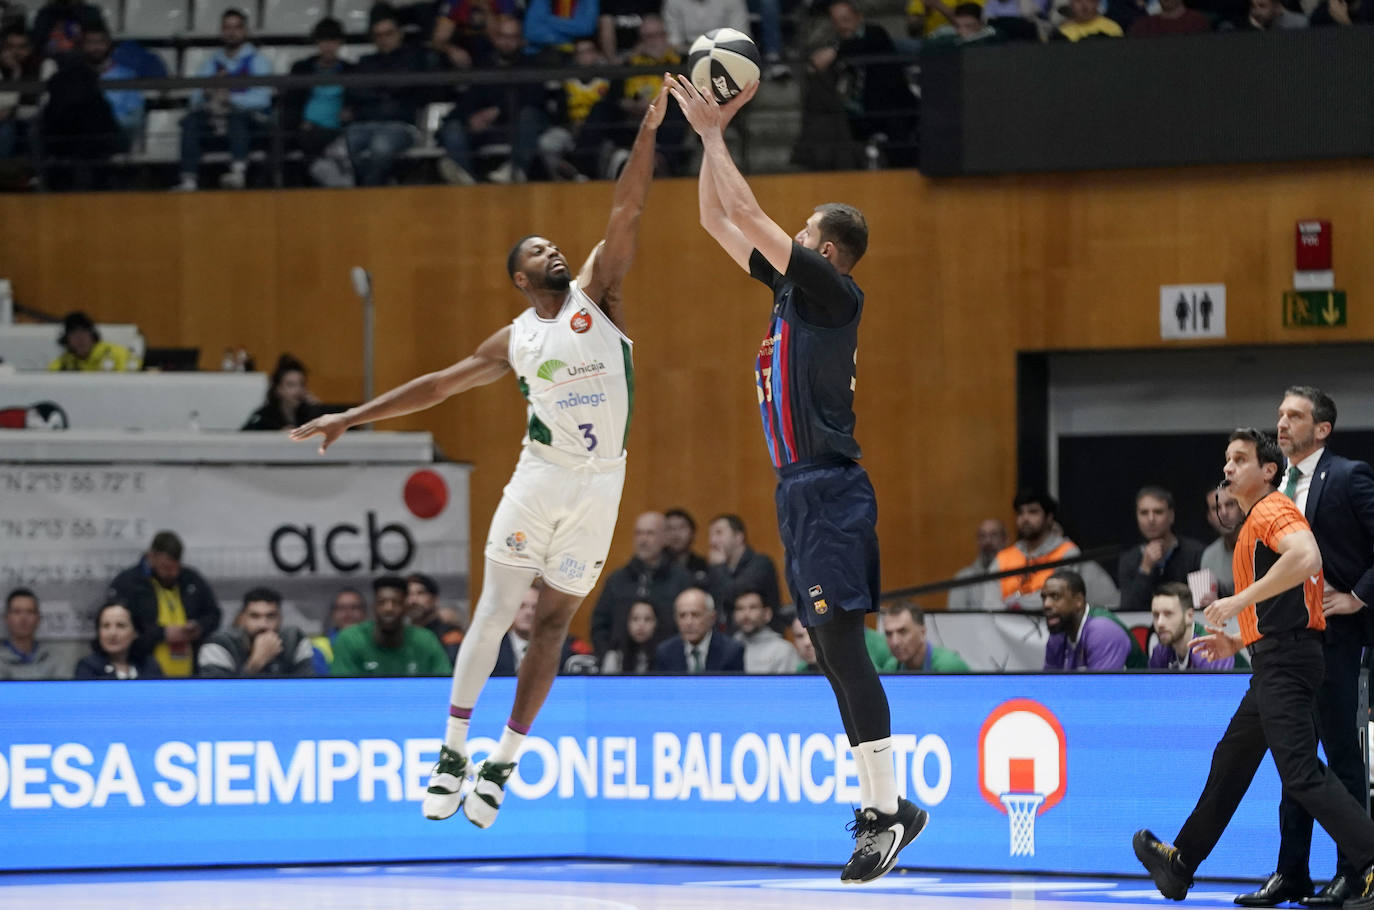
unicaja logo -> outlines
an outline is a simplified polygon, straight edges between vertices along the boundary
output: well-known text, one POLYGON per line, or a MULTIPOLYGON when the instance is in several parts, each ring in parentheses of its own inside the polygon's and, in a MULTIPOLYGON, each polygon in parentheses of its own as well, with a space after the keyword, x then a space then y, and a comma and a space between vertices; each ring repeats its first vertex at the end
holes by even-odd
POLYGON ((1003 703, 991 712, 982 725, 978 742, 978 772, 981 795, 991 806, 1008 815, 1010 831, 1010 856, 1035 856, 1034 830, 1036 817, 1048 811, 1064 798, 1067 782, 1067 747, 1065 733, 1059 720, 1047 707, 1031 699, 1013 699, 1003 703))

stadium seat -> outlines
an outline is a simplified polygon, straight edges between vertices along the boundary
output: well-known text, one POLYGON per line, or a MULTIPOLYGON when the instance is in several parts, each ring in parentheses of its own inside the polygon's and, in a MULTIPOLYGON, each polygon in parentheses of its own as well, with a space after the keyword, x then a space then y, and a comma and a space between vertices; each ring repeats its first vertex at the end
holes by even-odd
POLYGON ((123 30, 125 35, 138 38, 165 37, 185 34, 189 27, 187 0, 126 0, 124 12, 123 30))
POLYGON ((273 72, 281 74, 286 74, 290 72, 291 66, 300 60, 310 57, 317 53, 316 46, 308 44, 288 45, 262 48, 262 52, 273 64, 273 72))
POLYGON ((181 76, 186 78, 195 77, 206 61, 210 59, 218 52, 218 48, 212 47, 187 47, 182 51, 181 70, 181 76))
POLYGON ((264 0, 262 24, 258 30, 261 34, 283 36, 298 36, 304 39, 318 21, 327 15, 327 0, 264 0))
POLYGON ((153 162, 170 162, 179 160, 181 135, 180 120, 185 114, 184 110, 154 108, 148 111, 145 119, 144 142, 141 153, 136 156, 138 160, 153 162))
POLYGON ((332 16, 341 22, 346 34, 351 35, 364 35, 369 33, 369 11, 374 4, 374 0, 334 0, 332 16))

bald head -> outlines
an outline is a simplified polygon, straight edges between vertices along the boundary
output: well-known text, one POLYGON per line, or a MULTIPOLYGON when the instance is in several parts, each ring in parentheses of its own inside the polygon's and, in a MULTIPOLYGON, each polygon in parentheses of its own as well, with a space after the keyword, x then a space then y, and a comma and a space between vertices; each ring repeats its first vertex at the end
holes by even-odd
POLYGON ((666 520, 664 514, 657 512, 645 512, 636 519, 634 531, 634 553, 637 558, 648 564, 656 564, 660 559, 665 546, 665 534, 666 520))

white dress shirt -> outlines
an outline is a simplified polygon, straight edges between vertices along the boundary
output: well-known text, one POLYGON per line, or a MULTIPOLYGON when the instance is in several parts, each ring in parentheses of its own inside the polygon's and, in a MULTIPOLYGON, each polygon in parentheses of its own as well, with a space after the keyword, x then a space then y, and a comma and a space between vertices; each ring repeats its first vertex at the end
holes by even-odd
MULTIPOLYGON (((1306 457, 1296 465, 1301 473, 1296 486, 1294 497, 1294 502, 1300 512, 1305 515, 1308 496, 1316 466, 1325 450, 1322 446, 1306 457)), ((1281 492, 1287 485, 1287 473, 1286 470, 1279 487, 1281 492)))
POLYGON ((708 632, 700 642, 694 645, 683 639, 684 656, 686 663, 687 672, 705 672, 706 664, 712 633, 708 632), (692 654, 694 648, 698 650, 700 663, 699 671, 694 665, 692 654))

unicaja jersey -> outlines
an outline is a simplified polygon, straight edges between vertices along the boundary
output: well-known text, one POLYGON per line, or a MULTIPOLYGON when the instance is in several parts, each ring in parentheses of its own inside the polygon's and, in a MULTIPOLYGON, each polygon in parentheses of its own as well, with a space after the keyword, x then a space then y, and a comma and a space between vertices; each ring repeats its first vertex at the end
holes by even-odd
POLYGON ((820 254, 794 243, 786 276, 778 272, 756 249, 750 258, 751 275, 773 289, 775 301, 769 326, 755 360, 755 380, 766 445, 775 469, 806 461, 836 458, 858 459, 862 453, 854 436, 855 416, 853 409, 856 371, 857 334, 864 296, 850 276, 840 274, 820 254), (842 326, 825 327, 803 319, 803 311, 818 311, 828 306, 831 312, 853 313, 842 326))
POLYGON ((634 383, 631 342, 574 282, 557 317, 543 320, 532 307, 513 319, 510 338, 509 359, 528 404, 525 445, 542 444, 569 455, 613 459, 623 455, 633 407, 634 383))

